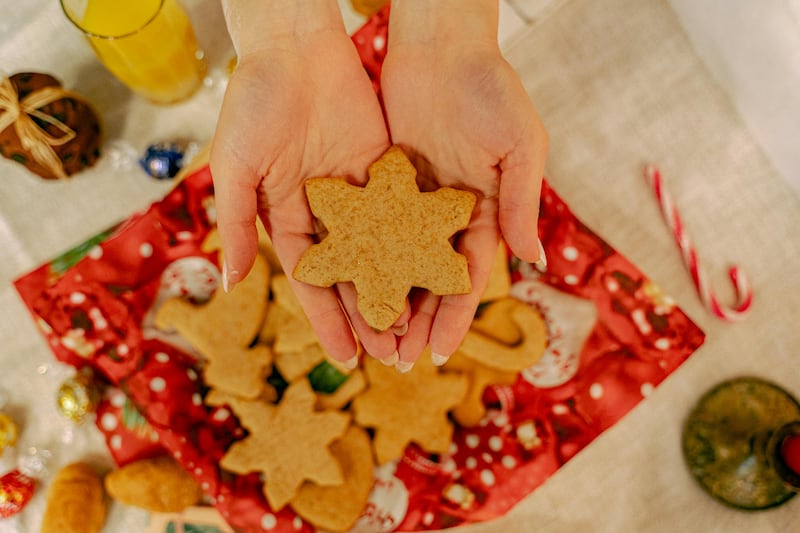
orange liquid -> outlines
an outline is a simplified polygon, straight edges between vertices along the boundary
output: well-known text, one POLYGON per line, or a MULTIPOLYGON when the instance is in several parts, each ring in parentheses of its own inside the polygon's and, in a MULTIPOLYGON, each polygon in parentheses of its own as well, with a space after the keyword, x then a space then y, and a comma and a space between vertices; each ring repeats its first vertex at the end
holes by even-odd
POLYGON ((131 0, 123 3, 118 0, 90 0, 79 24, 84 30, 99 59, 114 75, 131 89, 156 103, 171 103, 188 97, 199 87, 205 72, 205 65, 199 55, 199 49, 195 35, 187 15, 174 0, 131 0))

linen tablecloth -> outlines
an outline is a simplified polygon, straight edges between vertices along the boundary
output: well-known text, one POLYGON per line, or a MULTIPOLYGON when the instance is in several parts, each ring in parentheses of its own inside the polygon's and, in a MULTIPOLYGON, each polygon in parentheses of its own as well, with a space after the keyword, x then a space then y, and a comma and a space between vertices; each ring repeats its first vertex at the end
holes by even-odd
MULTIPOLYGON (((524 27, 517 25, 503 42, 504 54, 520 74, 552 137, 547 177, 580 218, 664 288, 707 334, 705 345, 630 414, 586 448, 502 520, 464 528, 464 532, 517 531, 789 531, 798 527, 799 501, 762 513, 744 513, 727 508, 708 498, 690 476, 681 458, 680 437, 684 419, 699 396, 718 381, 741 374, 761 375, 800 395, 800 332, 795 324, 800 312, 800 270, 795 262, 800 252, 800 200, 771 165, 736 112, 728 95, 712 80, 665 1, 605 0, 556 1, 524 27), (642 166, 651 160, 660 166, 721 298, 733 298, 724 273, 731 261, 740 264, 749 274, 757 297, 750 315, 742 324, 726 324, 710 316, 702 307, 642 175, 642 166)), ((22 424, 21 446, 37 446, 52 451, 52 467, 88 457, 109 463, 101 437, 90 423, 75 427, 57 415, 53 397, 67 370, 56 364, 11 285, 12 280, 162 196, 171 184, 151 180, 133 165, 115 164, 112 156, 160 140, 188 139, 202 143, 211 138, 224 87, 224 70, 232 54, 216 0, 186 1, 210 66, 209 83, 188 102, 167 108, 150 105, 131 95, 98 64, 84 42, 63 19, 56 2, 38 2, 42 11, 24 11, 28 22, 18 30, 3 27, 0 66, 8 74, 25 70, 49 71, 96 105, 106 127, 106 157, 92 170, 63 183, 42 182, 10 162, 0 163, 0 387, 10 399, 6 410, 22 424)), ((37 531, 46 483, 22 517, 0 523, 0 531, 37 531)), ((106 531, 135 531, 146 522, 146 514, 114 505, 106 531)), ((13 465, 8 453, 0 461, 3 472, 13 465)), ((350 14, 350 29, 359 21, 350 14)))

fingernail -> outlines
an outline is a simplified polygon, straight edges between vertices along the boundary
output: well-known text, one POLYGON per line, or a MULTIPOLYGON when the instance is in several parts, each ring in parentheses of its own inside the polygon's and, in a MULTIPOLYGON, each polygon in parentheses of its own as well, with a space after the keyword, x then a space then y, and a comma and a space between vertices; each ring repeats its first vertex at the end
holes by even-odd
POLYGON ((435 366, 442 366, 449 360, 449 356, 445 356, 434 352, 431 352, 431 360, 435 366))
POLYGON ((238 274, 238 271, 234 270, 229 272, 228 269, 227 264, 223 259, 222 270, 222 283, 223 289, 225 293, 229 293, 233 288, 235 284, 230 282, 230 276, 233 275, 238 274))
POLYGON ((393 354, 380 361, 386 366, 394 366, 399 360, 399 355, 397 351, 396 350, 393 354))
POLYGON ((409 325, 407 321, 405 324, 392 328, 393 333, 397 336, 402 336, 406 334, 409 328, 409 325))
POLYGON ((403 373, 407 373, 411 370, 414 365, 414 362, 399 361, 395 364, 395 368, 398 372, 403 373))
POLYGON ((355 369, 358 365, 359 361, 358 355, 354 356, 349 359, 340 362, 341 366, 347 370, 351 370, 355 369))
POLYGON ((534 264, 538 269, 544 271, 547 267, 547 258, 544 250, 543 245, 540 239, 537 239, 538 246, 539 250, 539 258, 534 264))

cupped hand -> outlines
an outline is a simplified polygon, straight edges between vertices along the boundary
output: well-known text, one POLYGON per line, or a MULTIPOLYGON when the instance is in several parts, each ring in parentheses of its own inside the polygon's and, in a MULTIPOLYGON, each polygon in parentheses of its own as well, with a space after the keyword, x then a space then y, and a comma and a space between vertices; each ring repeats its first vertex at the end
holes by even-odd
POLYGON ((409 39, 392 42, 390 26, 390 42, 382 73, 382 91, 392 142, 405 148, 418 170, 424 187, 450 186, 475 191, 478 200, 469 225, 457 241, 456 249, 467 257, 472 287, 471 294, 439 297, 422 292, 411 297, 412 313, 408 331, 399 344, 400 367, 407 370, 429 343, 435 364, 442 364, 459 346, 469 327, 488 279, 501 236, 520 259, 533 262, 540 258, 537 228, 540 189, 549 139, 544 127, 517 74, 501 55, 495 36, 482 39, 468 36, 460 41, 436 38, 418 42, 409 39))
MULTIPOLYGON (((367 166, 389 147, 388 135, 379 103, 349 38, 342 28, 322 30, 275 46, 263 46, 251 54, 242 55, 228 85, 213 142, 210 164, 215 187, 218 226, 224 253, 224 276, 229 290, 249 272, 257 252, 256 216, 260 217, 272 239, 275 250, 285 271, 290 274, 306 249, 313 244, 313 236, 317 230, 304 193, 304 182, 308 177, 347 176, 356 184, 364 184, 367 166)), ((333 358, 353 364, 359 347, 350 325, 368 353, 382 359, 394 356, 398 344, 391 331, 379 333, 369 328, 355 309, 355 294, 351 287, 317 288, 296 281, 289 275, 290 282, 324 348, 333 358)))

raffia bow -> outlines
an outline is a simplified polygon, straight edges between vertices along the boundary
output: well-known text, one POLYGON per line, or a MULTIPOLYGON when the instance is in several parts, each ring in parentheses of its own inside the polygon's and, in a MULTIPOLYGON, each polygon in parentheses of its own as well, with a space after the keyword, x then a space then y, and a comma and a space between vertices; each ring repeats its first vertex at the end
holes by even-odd
POLYGON ((20 101, 16 90, 7 76, 0 83, 0 133, 13 124, 23 149, 60 179, 68 178, 62 162, 54 150, 53 146, 60 146, 75 138, 76 132, 64 123, 40 110, 44 106, 60 99, 67 98, 82 100, 81 97, 60 87, 44 87, 31 93, 20 101), (35 118, 56 127, 64 133, 59 137, 52 136, 35 122, 35 118))

